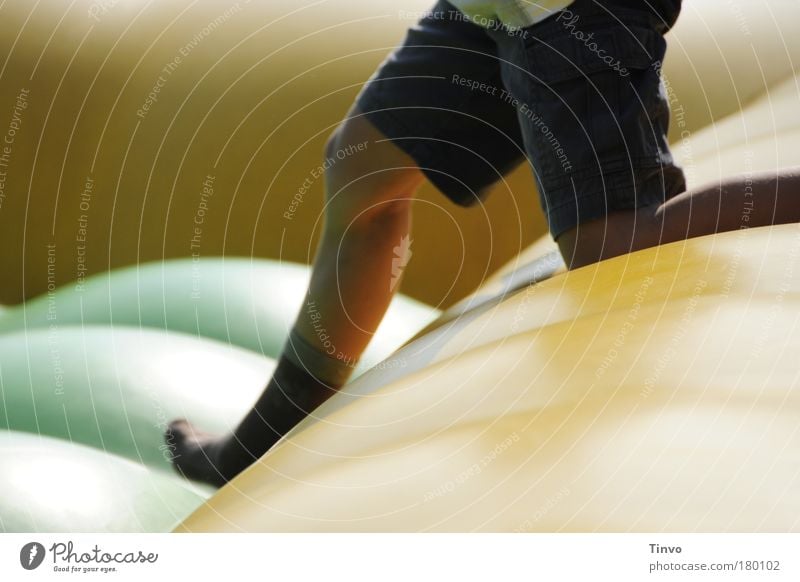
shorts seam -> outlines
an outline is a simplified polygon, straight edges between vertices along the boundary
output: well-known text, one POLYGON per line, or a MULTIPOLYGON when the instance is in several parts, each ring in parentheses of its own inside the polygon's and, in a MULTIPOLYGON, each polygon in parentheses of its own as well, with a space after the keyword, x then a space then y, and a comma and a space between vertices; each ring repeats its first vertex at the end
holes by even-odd
MULTIPOLYGON (((606 198, 604 199, 612 198, 616 194, 626 193, 632 189, 625 186, 617 185, 599 191, 597 190, 575 196, 555 206, 548 207, 548 215, 570 206, 574 206, 581 201, 591 199, 606 198)), ((660 188, 642 188, 637 190, 636 196, 628 198, 627 196, 623 199, 628 200, 634 203, 644 196, 649 196, 655 193, 661 196, 664 190, 660 188)))
MULTIPOLYGON (((603 172, 595 169, 577 170, 573 170, 569 175, 556 177, 552 176, 543 176, 540 181, 544 184, 551 184, 555 188, 560 190, 577 180, 586 179, 602 178, 606 180, 613 179, 618 175, 629 176, 641 170, 664 169, 674 167, 674 164, 664 162, 663 158, 649 156, 634 158, 625 158, 623 164, 617 169, 613 169, 603 172)), ((604 165, 614 165, 617 160, 601 160, 600 163, 604 165)))
MULTIPOLYGON (((574 206, 581 201, 603 197, 606 201, 615 199, 624 203, 636 204, 638 200, 643 198, 647 199, 655 194, 659 198, 668 198, 681 191, 682 182, 678 183, 665 177, 655 185, 645 184, 640 187, 634 187, 631 183, 620 184, 620 179, 628 182, 632 179, 629 171, 616 171, 605 175, 598 173, 594 173, 587 177, 599 179, 603 176, 603 180, 609 185, 605 188, 577 195, 573 195, 571 185, 576 179, 552 188, 545 187, 547 200, 563 198, 557 205, 548 205, 547 212, 548 216, 566 207, 574 206), (570 194, 569 198, 562 197, 557 194, 568 190, 570 194), (620 194, 626 194, 622 197, 616 197, 620 194)), ((676 166, 662 164, 640 165, 638 170, 665 170, 676 169, 676 166)))

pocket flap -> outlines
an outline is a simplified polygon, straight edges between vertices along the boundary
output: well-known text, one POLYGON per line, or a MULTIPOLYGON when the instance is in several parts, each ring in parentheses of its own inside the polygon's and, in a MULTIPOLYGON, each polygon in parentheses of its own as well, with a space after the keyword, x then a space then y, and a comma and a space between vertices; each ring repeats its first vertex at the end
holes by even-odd
POLYGON ((663 58, 666 46, 663 36, 655 31, 644 27, 627 25, 614 33, 606 31, 597 31, 587 32, 591 27, 583 28, 567 20, 557 23, 560 27, 560 34, 547 36, 549 38, 531 37, 526 40, 526 49, 531 69, 542 83, 556 83, 605 71, 613 71, 624 77, 629 75, 631 70, 641 70, 653 67, 663 58))

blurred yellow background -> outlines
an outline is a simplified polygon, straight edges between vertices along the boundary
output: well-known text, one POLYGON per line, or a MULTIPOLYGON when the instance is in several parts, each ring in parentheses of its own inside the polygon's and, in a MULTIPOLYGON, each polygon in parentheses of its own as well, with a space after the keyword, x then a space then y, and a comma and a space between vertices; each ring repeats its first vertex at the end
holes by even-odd
MULTIPOLYGON (((20 1, 6 3, 0 23, 0 54, 6 55, 0 87, 0 132, 11 121, 20 90, 28 89, 12 148, 0 215, 3 281, 0 301, 11 304, 47 291, 48 244, 55 244, 55 279, 59 285, 110 268, 169 257, 218 255, 270 257, 305 262, 312 255, 319 232, 323 183, 311 174, 321 164, 323 144, 373 70, 414 23, 389 2, 322 2, 275 0, 248 3, 211 0, 150 3, 139 0, 95 2, 50 0, 37 4, 20 1), (311 184, 291 220, 282 216, 309 177, 311 184), (203 186, 212 176, 213 194, 203 196, 203 186)), ((451 304, 546 229, 529 170, 523 166, 480 209, 460 209, 426 185, 415 208, 412 253, 401 291, 432 304, 451 304)), ((428 0, 403 2, 402 12, 425 10, 428 0)))

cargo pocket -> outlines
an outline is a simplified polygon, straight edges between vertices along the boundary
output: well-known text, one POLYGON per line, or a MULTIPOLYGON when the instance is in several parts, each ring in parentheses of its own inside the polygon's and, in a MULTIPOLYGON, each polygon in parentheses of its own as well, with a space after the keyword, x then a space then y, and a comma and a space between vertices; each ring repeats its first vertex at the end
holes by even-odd
POLYGON ((592 173, 613 171, 613 166, 637 165, 640 160, 658 158, 661 140, 657 134, 666 131, 669 112, 660 82, 660 65, 667 47, 663 36, 653 29, 641 24, 624 24, 595 16, 582 19, 555 18, 543 27, 531 27, 530 33, 523 35, 523 50, 527 65, 527 73, 518 88, 532 109, 536 110, 551 128, 557 129, 561 142, 569 144, 569 152, 576 168, 592 173))

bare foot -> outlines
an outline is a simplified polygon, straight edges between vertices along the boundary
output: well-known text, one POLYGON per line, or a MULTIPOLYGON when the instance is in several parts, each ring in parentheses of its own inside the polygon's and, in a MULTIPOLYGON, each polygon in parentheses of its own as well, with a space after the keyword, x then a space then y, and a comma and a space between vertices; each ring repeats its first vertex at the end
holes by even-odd
POLYGON ((254 406, 246 415, 232 434, 221 436, 213 435, 197 429, 188 420, 176 420, 171 423, 165 433, 166 448, 172 453, 171 461, 176 470, 187 478, 220 487, 231 480, 262 456, 288 432, 335 391, 332 387, 319 381, 304 369, 298 367, 283 356, 279 361, 272 378, 254 406))
POLYGON ((226 466, 224 450, 229 446, 230 437, 222 437, 204 432, 199 430, 186 420, 177 420, 170 423, 165 435, 165 440, 173 453, 171 461, 177 472, 189 479, 220 487, 237 475, 244 467, 238 470, 226 466))

